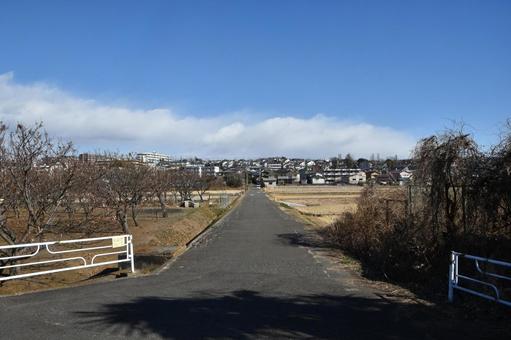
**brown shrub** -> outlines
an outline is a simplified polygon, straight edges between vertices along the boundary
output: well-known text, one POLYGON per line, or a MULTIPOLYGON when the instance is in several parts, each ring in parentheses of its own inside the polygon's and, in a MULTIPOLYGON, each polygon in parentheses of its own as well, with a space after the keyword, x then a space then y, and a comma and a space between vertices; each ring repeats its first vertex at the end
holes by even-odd
POLYGON ((345 213, 328 228, 328 234, 342 248, 360 259, 371 268, 389 279, 430 285, 432 280, 445 283, 449 256, 451 250, 487 257, 511 260, 511 135, 509 127, 501 143, 488 152, 482 152, 469 135, 462 132, 449 131, 443 135, 430 137, 419 142, 414 154, 417 167, 411 186, 392 190, 380 190, 369 187, 364 190, 355 213, 345 213))

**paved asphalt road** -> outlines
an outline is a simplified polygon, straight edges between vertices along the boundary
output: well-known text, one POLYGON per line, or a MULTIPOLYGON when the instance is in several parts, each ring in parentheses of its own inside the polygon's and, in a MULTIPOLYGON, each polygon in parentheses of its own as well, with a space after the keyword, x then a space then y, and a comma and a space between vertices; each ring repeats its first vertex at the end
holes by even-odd
POLYGON ((303 226, 282 212, 259 190, 251 190, 236 209, 209 231, 184 254, 158 275, 25 295, 14 297, 0 298, 0 339, 82 339, 167 338, 189 339, 209 337, 216 338, 287 338, 292 337, 354 339, 431 339, 430 328, 426 323, 414 322, 412 317, 402 318, 408 313, 404 307, 385 301, 365 287, 354 288, 346 283, 350 278, 348 273, 330 271, 298 237, 304 232, 303 226))

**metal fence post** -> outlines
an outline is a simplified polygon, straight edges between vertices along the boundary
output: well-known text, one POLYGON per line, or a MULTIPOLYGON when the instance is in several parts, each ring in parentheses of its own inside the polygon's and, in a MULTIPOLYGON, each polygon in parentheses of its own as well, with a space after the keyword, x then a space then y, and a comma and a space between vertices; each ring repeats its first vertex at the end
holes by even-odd
POLYGON ((454 292, 453 286, 455 278, 455 264, 456 266, 455 256, 454 252, 451 252, 451 258, 449 268, 449 276, 448 295, 448 301, 452 303, 453 302, 454 294, 453 296, 454 292))
POLYGON ((132 273, 135 273, 134 257, 133 244, 132 240, 132 236, 130 236, 129 239, 130 247, 131 265, 131 269, 132 273))

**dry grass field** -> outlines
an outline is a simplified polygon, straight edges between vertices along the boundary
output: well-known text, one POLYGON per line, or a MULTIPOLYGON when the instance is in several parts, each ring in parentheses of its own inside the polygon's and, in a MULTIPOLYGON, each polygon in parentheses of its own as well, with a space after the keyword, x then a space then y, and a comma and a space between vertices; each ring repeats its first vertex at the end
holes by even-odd
POLYGON ((265 191, 271 199, 286 207, 294 209, 304 216, 315 225, 320 226, 325 226, 331 223, 344 212, 349 211, 354 211, 357 205, 357 201, 362 191, 363 187, 357 186, 317 186, 309 185, 307 186, 288 186, 266 187, 265 191))

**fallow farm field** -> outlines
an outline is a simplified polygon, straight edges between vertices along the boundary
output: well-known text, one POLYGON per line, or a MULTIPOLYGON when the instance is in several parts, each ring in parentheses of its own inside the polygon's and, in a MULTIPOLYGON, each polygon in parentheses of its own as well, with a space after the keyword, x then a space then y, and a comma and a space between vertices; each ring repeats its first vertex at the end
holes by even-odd
POLYGON ((289 186, 267 187, 264 189, 270 198, 284 206, 295 209, 313 223, 319 226, 324 226, 330 224, 340 215, 344 212, 351 211, 355 211, 357 205, 357 201, 361 194, 363 187, 357 186, 315 186, 309 185, 307 186, 289 186))

